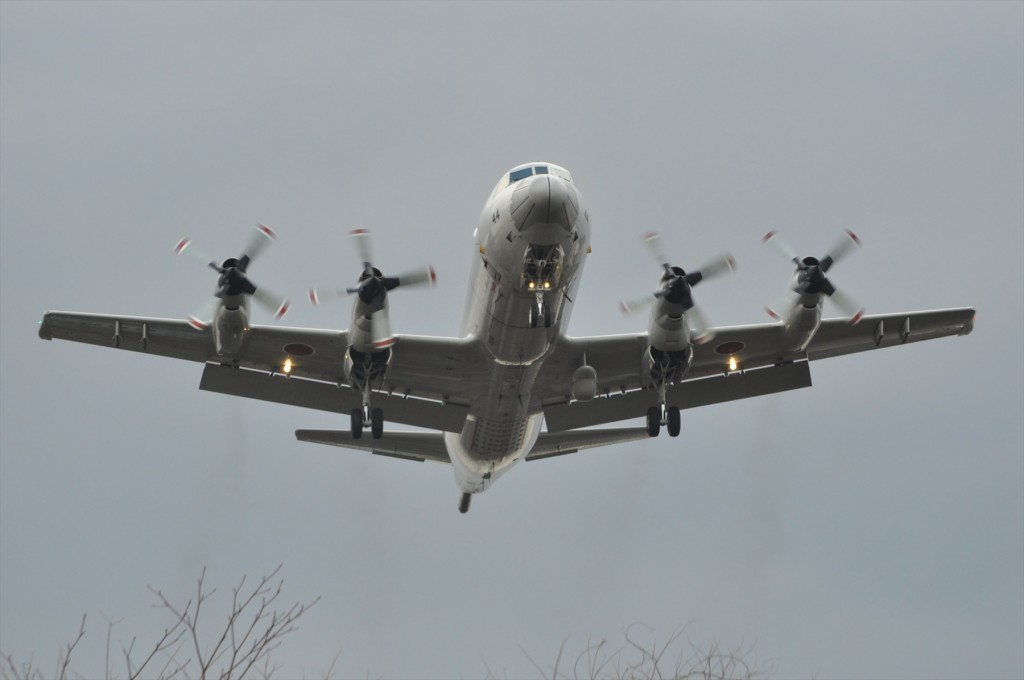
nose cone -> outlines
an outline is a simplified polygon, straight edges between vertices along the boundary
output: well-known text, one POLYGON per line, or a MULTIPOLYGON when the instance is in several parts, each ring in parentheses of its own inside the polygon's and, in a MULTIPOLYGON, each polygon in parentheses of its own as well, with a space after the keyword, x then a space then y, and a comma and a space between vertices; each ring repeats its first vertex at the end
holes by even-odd
POLYGON ((538 175, 519 183, 513 194, 511 204, 512 217, 516 228, 534 243, 541 245, 550 245, 558 242, 574 228, 579 212, 579 197, 574 187, 558 177, 551 175, 538 175))

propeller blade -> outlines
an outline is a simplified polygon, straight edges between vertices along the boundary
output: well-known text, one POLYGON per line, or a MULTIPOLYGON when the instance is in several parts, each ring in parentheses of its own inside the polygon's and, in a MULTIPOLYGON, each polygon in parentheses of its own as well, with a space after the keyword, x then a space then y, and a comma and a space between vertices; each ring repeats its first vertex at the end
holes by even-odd
POLYGON ((859 322, 865 311, 860 305, 851 298, 838 290, 835 290, 829 297, 835 306, 849 318, 849 323, 853 325, 859 322))
POLYGON ((371 269, 373 260, 372 257, 369 231, 365 229, 355 229, 350 232, 353 241, 353 245, 363 266, 364 270, 371 269))
POLYGON ((216 297, 212 297, 205 302, 202 306, 189 315, 187 320, 190 325, 197 330, 202 331, 208 327, 212 321, 221 303, 220 299, 216 297))
POLYGON ((349 295, 358 292, 358 289, 335 289, 327 287, 315 287, 308 289, 308 299, 313 306, 317 306, 325 302, 329 302, 349 295))
POLYGON ((831 266, 837 263, 857 247, 861 245, 860 239, 851 230, 846 230, 840 238, 833 246, 826 257, 821 264, 823 271, 827 272, 831 266))
POLYGON ((693 341, 698 344, 704 344, 713 339, 715 334, 699 306, 695 305, 687 311, 687 317, 689 321, 692 332, 693 341))
POLYGON ((736 265, 734 258, 728 254, 723 255, 707 263, 699 269, 696 273, 700 274, 700 280, 706 280, 725 273, 735 271, 736 265))
POLYGON ((176 244, 174 249, 176 254, 184 256, 201 264, 205 267, 210 267, 219 272, 221 268, 217 262, 204 251, 197 247, 190 238, 183 238, 176 244))
POLYGON ((775 229, 767 233, 762 239, 763 243, 771 247, 785 258, 790 261, 800 262, 800 257, 796 250, 787 242, 779 236, 775 229))
POLYGON ((240 259, 242 263, 240 267, 244 273, 249 262, 256 259, 265 248, 276 239, 276 233, 264 224, 258 224, 255 228, 254 232, 247 243, 240 259))
POLYGON ((253 299, 269 310, 273 312, 275 321, 281 318, 287 313, 290 306, 289 300, 270 291, 263 287, 257 287, 252 295, 253 299))
POLYGON ((398 285, 405 287, 409 287, 428 284, 432 287, 436 284, 436 273, 432 266, 427 267, 401 274, 397 278, 398 285))
POLYGON ((670 260, 665 249, 660 236, 657 232, 648 232, 643 237, 645 245, 659 265, 663 267, 666 271, 670 269, 670 260))
POLYGON ((659 292, 652 295, 648 295, 641 298, 634 298, 630 300, 619 300, 619 308, 622 314, 626 316, 636 313, 650 306, 662 291, 657 291, 659 292))
POLYGON ((773 319, 780 320, 785 320, 800 301, 800 296, 792 291, 788 291, 772 305, 766 305, 764 309, 773 319))

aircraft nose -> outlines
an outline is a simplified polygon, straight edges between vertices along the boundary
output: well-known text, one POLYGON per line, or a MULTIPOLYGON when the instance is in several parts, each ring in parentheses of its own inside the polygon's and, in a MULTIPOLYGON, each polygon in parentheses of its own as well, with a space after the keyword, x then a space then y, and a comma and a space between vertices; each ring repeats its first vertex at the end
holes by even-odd
POLYGON ((552 245, 572 230, 579 213, 579 199, 575 189, 561 178, 551 175, 536 175, 528 180, 522 181, 513 193, 511 205, 513 222, 520 232, 530 231, 530 242, 541 244, 548 240, 552 245))

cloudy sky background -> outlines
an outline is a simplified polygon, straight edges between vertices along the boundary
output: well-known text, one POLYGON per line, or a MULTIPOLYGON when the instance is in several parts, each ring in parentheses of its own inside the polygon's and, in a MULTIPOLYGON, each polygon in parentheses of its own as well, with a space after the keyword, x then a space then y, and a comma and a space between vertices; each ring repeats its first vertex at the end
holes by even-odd
POLYGON ((550 666, 564 638, 570 656, 593 640, 621 641, 625 625, 643 621, 661 641, 682 624, 688 641, 750 646, 783 677, 1007 678, 1024 676, 1024 304, 1024 3, 677 3, 671 4, 50 3, 2 1, 0 11, 0 650, 49 665, 87 612, 90 626, 74 667, 88 676, 103 672, 105 617, 116 621, 114 640, 152 641, 168 620, 152 609, 147 583, 184 602, 202 569, 223 594, 244 574, 259 576, 282 562, 288 601, 323 598, 278 653, 286 676, 316 676, 340 652, 336 673, 345 677, 535 676, 528 655, 550 666), (392 297, 394 331, 449 336, 459 326, 479 210, 497 178, 512 165, 541 158, 571 169, 594 220, 594 246, 569 332, 579 335, 642 331, 645 319, 620 317, 614 302, 651 290, 659 275, 638 237, 657 229, 685 268, 729 249, 740 263, 736 275, 699 288, 701 305, 717 326, 768 321, 761 307, 780 295, 791 271, 758 240, 774 228, 805 253, 822 256, 843 228, 857 231, 865 246, 834 270, 833 281, 876 313, 975 305, 979 317, 973 335, 814 363, 812 389, 684 413, 682 435, 517 467, 460 517, 451 470, 295 442, 294 428, 347 427, 347 418, 199 392, 200 365, 36 338, 37 323, 47 309, 183 318, 211 293, 216 276, 172 255, 173 243, 187 235, 221 257, 236 255, 257 221, 275 227, 281 238, 251 269, 254 280, 296 298, 289 326, 345 327, 348 304, 311 309, 302 298, 307 285, 351 282, 359 268, 345 234, 354 227, 373 229, 380 266, 392 272, 431 262, 440 274, 437 288, 392 297))

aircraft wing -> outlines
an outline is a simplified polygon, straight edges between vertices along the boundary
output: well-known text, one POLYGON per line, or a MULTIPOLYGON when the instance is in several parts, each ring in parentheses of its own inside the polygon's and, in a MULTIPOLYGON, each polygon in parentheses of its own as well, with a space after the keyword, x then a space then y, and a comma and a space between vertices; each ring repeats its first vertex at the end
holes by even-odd
MULTIPOLYGON (((973 328, 974 309, 970 308, 940 310, 866 316, 855 326, 842 319, 824 320, 805 352, 794 354, 783 350, 783 325, 778 323, 717 328, 712 342, 695 347, 693 360, 685 380, 668 389, 668 403, 684 409, 811 386, 808 360, 815 360, 947 336, 969 334, 973 328), (739 371, 729 371, 729 359, 736 359, 739 371)), ((583 338, 565 338, 545 364, 546 374, 543 407, 548 430, 553 432, 641 417, 658 401, 653 391, 642 389, 641 362, 646 346, 646 334, 583 338), (587 402, 575 402, 570 399, 571 375, 584 361, 597 370, 599 397, 587 402)))
MULTIPOLYGON (((59 312, 48 312, 39 326, 39 336, 45 340, 62 339, 209 364, 203 374, 201 389, 280 403, 344 413, 362 405, 360 396, 345 385, 343 363, 348 344, 347 332, 341 331, 252 325, 240 353, 227 358, 216 354, 211 328, 199 332, 183 320, 59 312)), ((460 432, 468 407, 467 387, 486 382, 488 376, 479 346, 467 340, 399 335, 392 349, 393 358, 385 380, 385 392, 373 392, 372 404, 386 409, 391 422, 460 432)))

